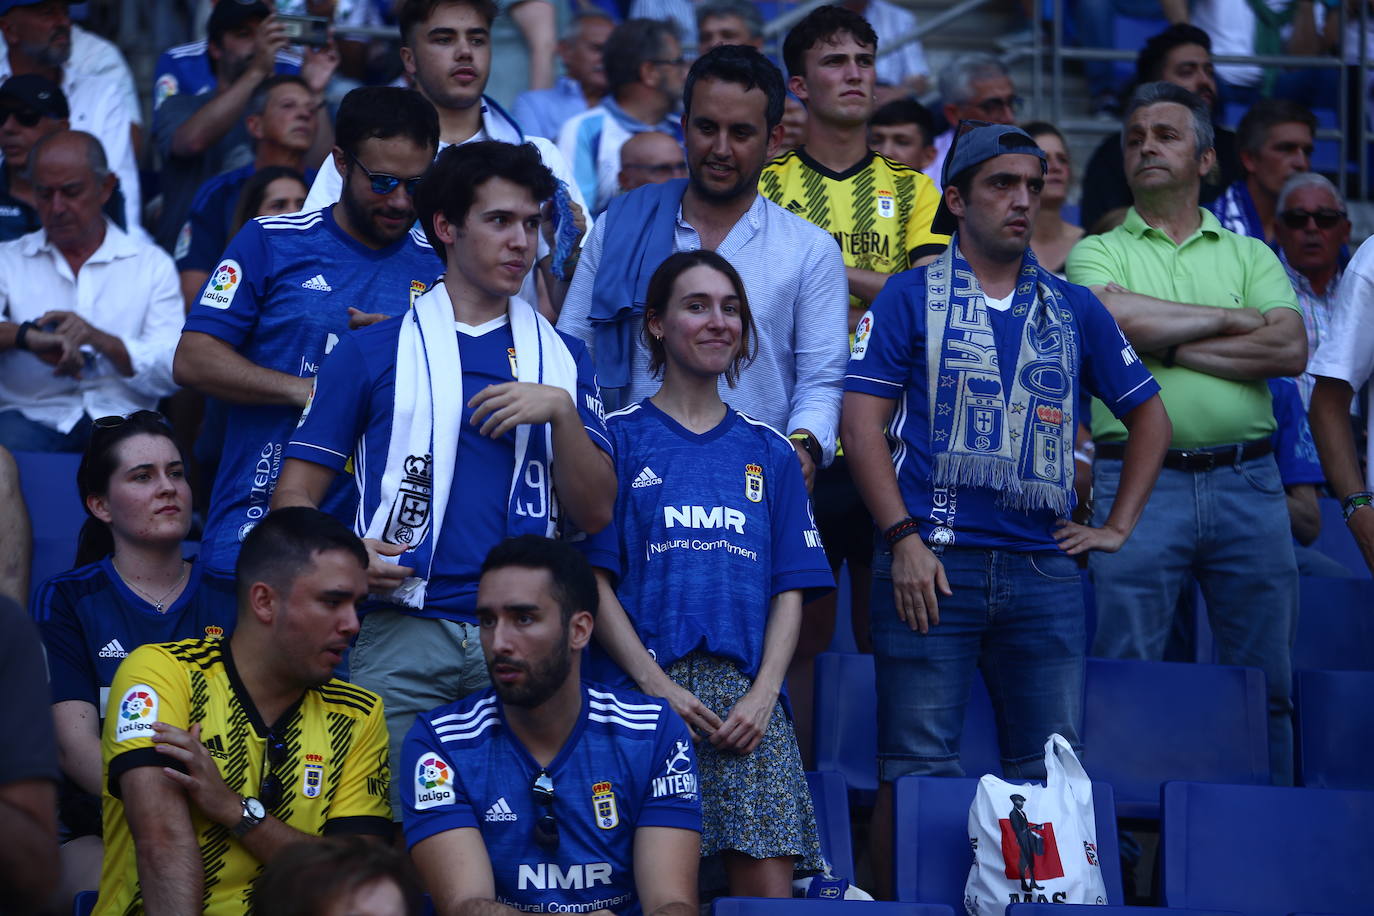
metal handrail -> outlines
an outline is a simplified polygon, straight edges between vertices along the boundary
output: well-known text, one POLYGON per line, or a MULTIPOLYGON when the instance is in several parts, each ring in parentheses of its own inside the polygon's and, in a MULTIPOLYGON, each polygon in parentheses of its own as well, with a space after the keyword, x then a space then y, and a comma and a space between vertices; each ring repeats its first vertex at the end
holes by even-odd
POLYGON ((880 58, 896 52, 907 45, 922 38, 926 35, 942 28, 947 24, 987 4, 990 0, 963 0, 955 5, 919 24, 914 28, 891 39, 885 39, 876 56, 880 58))

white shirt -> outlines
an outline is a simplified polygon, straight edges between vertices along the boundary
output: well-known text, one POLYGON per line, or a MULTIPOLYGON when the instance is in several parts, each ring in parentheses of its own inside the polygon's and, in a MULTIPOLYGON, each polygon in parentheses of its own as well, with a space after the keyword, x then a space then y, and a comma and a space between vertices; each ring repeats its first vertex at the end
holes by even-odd
POLYGON ((932 162, 922 173, 932 179, 938 189, 943 190, 942 179, 942 173, 945 160, 953 144, 954 134, 953 130, 949 129, 937 135, 934 139, 932 144, 935 148, 936 154, 932 162))
MULTIPOLYGON (((142 124, 140 100, 129 65, 116 45, 107 39, 85 29, 79 24, 73 23, 71 33, 71 54, 65 67, 83 76, 89 76, 116 83, 126 110, 135 124, 142 124)), ((0 66, 8 73, 8 47, 0 41, 0 66)))
MULTIPOLYGON (((1314 354, 1309 358, 1308 373, 1314 376, 1323 376, 1348 382, 1358 392, 1374 372, 1374 237, 1362 244, 1347 266, 1336 289, 1332 319, 1314 354)), ((1374 435, 1369 440, 1370 461, 1368 465, 1369 471, 1374 472, 1374 435)), ((1374 391, 1369 405, 1374 409, 1374 391)), ((1370 485, 1374 486, 1374 474, 1371 474, 1370 485)))
POLYGON ((85 415, 95 418, 154 408, 158 399, 177 390, 172 378, 172 360, 185 316, 176 269, 169 255, 151 243, 133 238, 107 220, 103 242, 73 277, 70 266, 42 229, 0 245, 0 305, 5 320, 17 323, 36 319, 49 310, 70 310, 98 329, 121 339, 128 353, 134 374, 126 379, 104 356, 91 351, 81 378, 53 375, 53 368, 28 351, 10 350, 0 353, 0 409, 18 409, 29 419, 66 433, 85 415))
MULTIPOLYGON (((1192 4, 1190 16, 1192 24, 1206 32, 1211 39, 1213 55, 1251 55, 1255 53, 1255 39, 1256 17, 1246 0, 1197 0, 1192 4)), ((1237 86, 1250 87, 1259 85, 1263 75, 1263 67, 1238 64, 1217 64, 1214 69, 1219 80, 1237 86)), ((1280 11, 1292 4, 1293 0, 1264 0, 1270 9, 1280 11)), ((1291 25, 1283 30, 1285 40, 1291 32, 1291 25)))
POLYGON ((888 54, 882 53, 884 47, 918 26, 917 16, 904 7, 882 0, 870 0, 863 14, 878 37, 879 56, 876 61, 875 71, 879 84, 900 85, 909 77, 929 74, 929 68, 922 43, 919 39, 906 44, 888 54))
MULTIPOLYGON (((139 176, 131 138, 131 125, 135 120, 126 105, 119 82, 106 76, 88 75, 70 66, 63 69, 62 89, 67 99, 70 114, 69 121, 71 129, 90 133, 100 141, 111 171, 117 175, 125 203, 126 226, 141 232, 141 198, 139 176)), ((12 75, 7 58, 0 62, 0 84, 12 75)))
MULTIPOLYGON (((716 251, 734 266, 743 280, 757 332, 756 360, 741 370, 737 385, 730 389, 722 376, 719 383, 720 395, 730 406, 785 433, 804 428, 815 434, 828 463, 835 450, 844 373, 848 362, 848 289, 842 254, 831 236, 820 228, 757 194, 750 208, 731 229, 716 251)), ((558 329, 583 340, 595 356, 592 324, 588 321, 593 283, 605 245, 624 242, 604 239, 607 220, 601 219, 590 232, 557 324, 558 329)), ((637 333, 625 406, 655 393, 662 382, 649 374, 649 351, 637 333)), ((679 206, 674 234, 674 252, 700 250, 700 235, 683 217, 679 206)))

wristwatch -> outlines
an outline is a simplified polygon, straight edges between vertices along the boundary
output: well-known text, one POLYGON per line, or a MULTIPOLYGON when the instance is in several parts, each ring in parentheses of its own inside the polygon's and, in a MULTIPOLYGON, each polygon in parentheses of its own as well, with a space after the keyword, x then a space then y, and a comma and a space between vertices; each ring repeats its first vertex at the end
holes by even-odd
POLYGON ((235 838, 241 838, 266 819, 267 813, 263 803, 255 797, 242 797, 242 816, 239 822, 229 830, 235 838))
POLYGON ((1344 520, 1348 522, 1353 513, 1359 508, 1374 505, 1374 493, 1367 491, 1361 491, 1350 494, 1342 503, 1342 512, 1344 520))

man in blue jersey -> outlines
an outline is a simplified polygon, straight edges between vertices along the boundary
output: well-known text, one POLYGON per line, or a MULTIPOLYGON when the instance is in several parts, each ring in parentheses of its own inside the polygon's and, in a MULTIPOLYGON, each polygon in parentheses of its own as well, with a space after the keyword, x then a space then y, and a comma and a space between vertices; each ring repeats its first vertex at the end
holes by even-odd
MULTIPOLYGON (((251 51, 263 22, 272 12, 266 3, 251 1, 214 4, 206 28, 208 37, 169 48, 159 55, 155 68, 153 92, 154 112, 168 99, 178 94, 201 95, 213 92, 217 85, 215 62, 226 53, 241 54, 246 50, 251 51)), ((275 73, 299 73, 302 61, 300 55, 286 49, 284 41, 281 49, 275 51, 275 73)))
POLYGON ((440 916, 518 912, 584 912, 658 916, 695 916, 701 816, 695 757, 687 727, 665 701, 585 683, 580 674, 581 652, 590 640, 598 601, 595 581, 587 561, 567 544, 527 535, 500 542, 483 561, 477 599, 482 649, 494 685, 490 690, 421 715, 410 730, 394 781, 402 786, 407 844, 440 916))
POLYGON ((892 781, 905 774, 962 776, 958 750, 971 679, 980 668, 997 709, 1004 770, 1009 779, 1044 779, 1043 745, 1055 731, 1079 746, 1085 642, 1083 597, 1074 554, 1118 550, 1140 517, 1168 443, 1171 427, 1154 381, 1101 303, 1085 289, 1059 280, 1038 265, 1028 245, 1043 185, 1045 155, 1023 131, 1011 125, 984 125, 957 136, 944 168, 942 201, 934 229, 958 232, 936 263, 892 278, 858 325, 846 377, 842 435, 854 479, 883 537, 873 563, 871 618, 877 675, 880 785, 874 832, 875 875, 888 876, 892 781), (1073 446, 1080 387, 1103 401, 1131 430, 1117 501, 1104 526, 1095 529, 1072 523, 1073 446))
MULTIPOLYGON (((242 537, 266 513, 290 433, 308 399, 319 363, 354 322, 402 314, 443 268, 427 242, 411 231, 416 212, 411 196, 434 155, 439 129, 433 108, 414 91, 390 87, 367 87, 351 91, 340 106, 332 168, 345 177, 345 193, 338 204, 320 211, 249 222, 232 241, 189 314, 173 366, 177 381, 226 402, 223 448, 201 549, 211 568, 232 569, 242 537)), ((338 486, 319 506, 344 518, 352 514, 351 487, 338 486)))
MULTIPOLYGON (((353 680, 384 696, 394 764, 414 715, 486 685, 474 613, 480 565, 488 550, 505 537, 523 533, 599 532, 612 520, 616 480, 591 359, 578 341, 560 334, 517 293, 534 258, 542 205, 554 194, 554 180, 534 147, 486 141, 448 148, 435 161, 416 200, 422 224, 435 248, 445 251, 446 274, 400 322, 384 322, 343 338, 322 367, 307 414, 290 443, 273 505, 319 505, 351 458, 361 499, 354 526, 373 554, 370 590, 387 603, 368 612, 350 662, 353 680)), ((393 804, 399 816, 398 785, 393 783, 393 804)))

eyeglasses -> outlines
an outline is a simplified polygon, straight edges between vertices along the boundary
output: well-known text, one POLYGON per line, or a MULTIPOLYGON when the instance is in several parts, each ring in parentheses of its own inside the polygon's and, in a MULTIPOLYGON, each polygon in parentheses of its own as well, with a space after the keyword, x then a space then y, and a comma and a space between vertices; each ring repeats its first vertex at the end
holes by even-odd
POLYGON ((285 743, 269 730, 266 740, 265 771, 257 797, 267 811, 272 811, 281 803, 284 790, 282 780, 276 771, 286 763, 288 749, 285 743))
POLYGON ((1306 228, 1310 219, 1315 221, 1317 228, 1325 230, 1335 227, 1348 216, 1344 211, 1326 208, 1314 211, 1298 210, 1286 210, 1278 215, 1286 227, 1296 230, 1306 228))
POLYGON ((30 109, 0 108, 0 127, 3 127, 11 116, 15 117, 21 126, 31 128, 37 125, 43 117, 43 113, 30 109))
POLYGON ((378 195, 386 195, 392 193, 398 185, 404 184, 407 195, 413 197, 424 177, 423 175, 403 179, 393 175, 377 172, 373 172, 363 165, 353 153, 346 153, 350 160, 362 170, 369 179, 372 192, 378 195))
POLYGON ((545 813, 535 823, 533 837, 537 845, 548 853, 557 849, 559 844, 559 833, 557 821, 553 813, 553 806, 555 798, 554 785, 551 777, 545 769, 541 769, 531 786, 536 802, 545 809, 545 813))
POLYGON ((1023 102, 1021 97, 1014 95, 1003 97, 991 97, 973 105, 987 116, 991 116, 1004 111, 1014 114, 1019 110, 1023 102))

